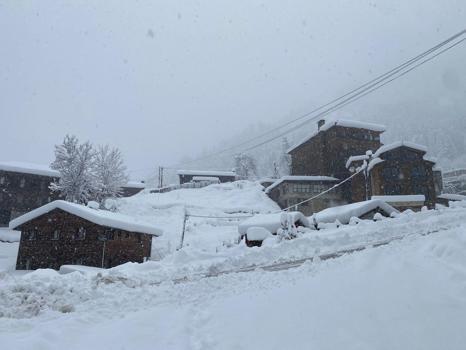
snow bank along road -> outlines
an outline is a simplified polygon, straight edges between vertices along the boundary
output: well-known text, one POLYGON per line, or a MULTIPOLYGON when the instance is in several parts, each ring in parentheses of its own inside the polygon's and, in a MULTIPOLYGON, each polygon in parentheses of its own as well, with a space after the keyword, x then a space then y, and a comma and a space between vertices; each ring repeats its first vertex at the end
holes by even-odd
POLYGON ((411 233, 415 234, 387 245, 324 261, 304 262, 299 268, 270 272, 259 269, 244 273, 223 274, 210 278, 196 278, 202 274, 242 266, 234 256, 225 253, 219 258, 179 255, 165 261, 142 264, 129 264, 97 274, 76 274, 60 275, 50 270, 41 270, 21 276, 4 272, 0 277, 0 343, 4 349, 77 349, 90 348, 113 349, 284 349, 333 349, 337 348, 356 349, 463 349, 466 342, 466 208, 455 208, 405 215, 396 219, 316 232, 312 231, 297 240, 250 249, 236 247, 231 249, 249 264, 260 264, 300 259, 340 248, 364 241, 369 242, 411 233), (183 275, 194 276, 185 283, 175 284, 169 280, 183 275), (159 285, 152 284, 161 280, 167 280, 159 285), (423 237, 418 235, 439 231, 423 237))

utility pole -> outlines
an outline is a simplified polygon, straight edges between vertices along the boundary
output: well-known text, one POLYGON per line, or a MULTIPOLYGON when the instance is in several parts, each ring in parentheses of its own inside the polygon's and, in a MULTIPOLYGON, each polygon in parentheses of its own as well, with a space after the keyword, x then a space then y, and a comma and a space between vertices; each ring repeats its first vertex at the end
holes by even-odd
POLYGON ((369 180, 370 172, 369 165, 371 161, 373 158, 373 154, 371 150, 367 150, 366 153, 367 158, 365 161, 366 163, 364 168, 365 188, 365 196, 366 200, 369 200, 369 191, 370 193, 369 186, 369 180))
POLYGON ((164 168, 161 166, 159 166, 158 169, 158 187, 161 188, 163 187, 163 176, 164 168))

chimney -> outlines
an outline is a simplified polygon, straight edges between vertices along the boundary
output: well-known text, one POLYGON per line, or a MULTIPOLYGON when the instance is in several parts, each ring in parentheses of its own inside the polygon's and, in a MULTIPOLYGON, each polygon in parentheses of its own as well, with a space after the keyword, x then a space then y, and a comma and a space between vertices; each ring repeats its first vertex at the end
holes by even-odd
POLYGON ((317 124, 318 126, 318 130, 320 130, 320 129, 325 123, 325 119, 320 119, 322 120, 319 120, 317 124))

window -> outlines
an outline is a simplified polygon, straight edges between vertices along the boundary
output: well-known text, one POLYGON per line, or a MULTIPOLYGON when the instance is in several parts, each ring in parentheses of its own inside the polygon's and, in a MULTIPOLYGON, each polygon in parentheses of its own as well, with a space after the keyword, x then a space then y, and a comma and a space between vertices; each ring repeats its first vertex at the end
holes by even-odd
POLYGON ((76 233, 74 238, 77 240, 84 240, 85 238, 86 233, 86 229, 84 227, 80 227, 76 233))
POLYGON ((19 183, 20 188, 24 188, 26 183, 25 177, 24 179, 23 177, 20 181, 20 185, 19 183))
POLYGON ((59 240, 59 237, 60 233, 58 229, 54 230, 52 238, 52 240, 59 240))

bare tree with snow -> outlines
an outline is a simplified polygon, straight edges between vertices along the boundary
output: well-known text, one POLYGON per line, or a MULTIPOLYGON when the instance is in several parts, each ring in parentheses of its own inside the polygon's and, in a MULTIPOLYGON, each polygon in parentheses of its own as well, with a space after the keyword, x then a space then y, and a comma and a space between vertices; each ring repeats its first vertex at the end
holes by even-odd
POLYGON ((95 154, 94 172, 98 182, 98 191, 95 199, 101 203, 106 200, 104 199, 119 197, 121 193, 122 186, 126 184, 128 180, 126 173, 126 168, 124 164, 122 154, 118 148, 111 148, 107 145, 103 146, 99 146, 95 154))
POLYGON ((62 144, 55 146, 55 161, 51 164, 51 168, 59 171, 60 177, 58 181, 51 184, 51 190, 60 192, 60 195, 68 201, 78 203, 86 203, 93 198, 97 189, 97 183, 96 178, 93 173, 94 163, 94 151, 92 145, 88 142, 81 144, 75 135, 66 135, 62 144))

